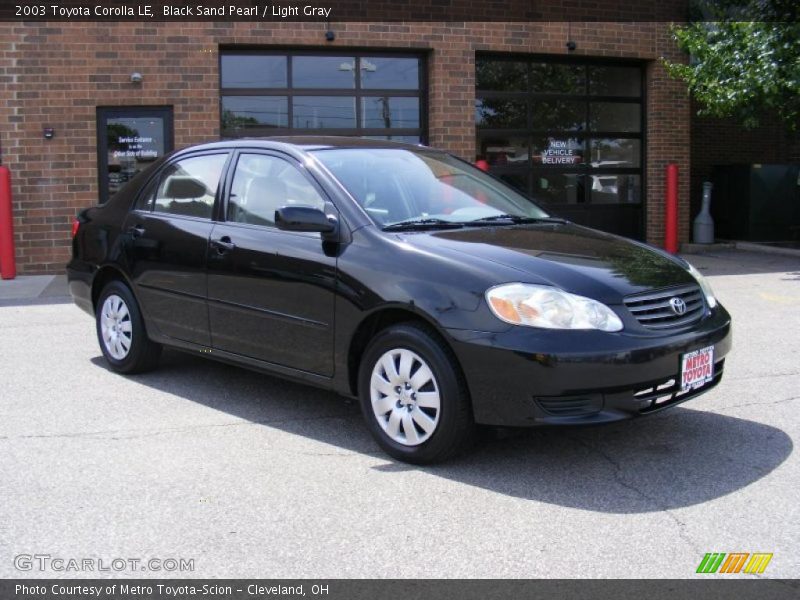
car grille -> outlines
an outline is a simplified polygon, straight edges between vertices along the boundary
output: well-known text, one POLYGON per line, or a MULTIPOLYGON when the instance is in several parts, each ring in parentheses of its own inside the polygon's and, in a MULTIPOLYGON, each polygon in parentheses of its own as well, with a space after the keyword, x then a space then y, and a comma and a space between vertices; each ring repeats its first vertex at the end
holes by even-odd
POLYGON ((705 304, 700 286, 691 285, 629 296, 624 299, 624 304, 642 326, 654 330, 663 330, 680 328, 689 326, 700 320, 705 310, 705 304), (670 300, 676 297, 682 299, 686 306, 685 314, 678 314, 671 308, 670 300))

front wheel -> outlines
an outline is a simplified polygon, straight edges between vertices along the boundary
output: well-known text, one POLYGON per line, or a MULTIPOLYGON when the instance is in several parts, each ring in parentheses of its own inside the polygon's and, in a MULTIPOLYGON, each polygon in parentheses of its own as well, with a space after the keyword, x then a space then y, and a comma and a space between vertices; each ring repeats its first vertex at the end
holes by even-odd
POLYGON ((161 353, 161 346, 148 339, 142 316, 135 298, 126 284, 120 281, 112 281, 104 287, 98 300, 96 311, 96 326, 98 339, 101 350, 111 369, 120 373, 130 374, 148 371, 156 367, 161 353))
POLYGON ((474 437, 474 426, 468 392, 454 355, 434 331, 426 326, 413 323, 406 323, 390 327, 380 332, 367 347, 361 362, 359 376, 359 395, 361 406, 368 428, 380 446, 391 456, 406 462, 421 464, 443 461, 466 449, 474 437))

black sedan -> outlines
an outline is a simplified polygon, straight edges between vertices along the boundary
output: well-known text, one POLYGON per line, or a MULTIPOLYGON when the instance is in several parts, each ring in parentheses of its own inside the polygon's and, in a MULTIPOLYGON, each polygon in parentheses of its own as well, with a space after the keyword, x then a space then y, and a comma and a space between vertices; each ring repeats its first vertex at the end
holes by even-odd
POLYGON ((100 347, 112 370, 129 374, 155 368, 163 345, 324 387, 359 399, 368 429, 387 453, 401 460, 422 463, 442 460, 469 446, 477 424, 516 426, 602 423, 650 413, 675 405, 718 384, 731 343, 730 318, 702 276, 689 263, 654 248, 558 219, 498 180, 453 156, 424 147, 349 138, 319 137, 229 141, 196 146, 168 155, 138 175, 106 204, 81 211, 74 224, 73 257, 67 270, 74 302, 95 317, 100 347))

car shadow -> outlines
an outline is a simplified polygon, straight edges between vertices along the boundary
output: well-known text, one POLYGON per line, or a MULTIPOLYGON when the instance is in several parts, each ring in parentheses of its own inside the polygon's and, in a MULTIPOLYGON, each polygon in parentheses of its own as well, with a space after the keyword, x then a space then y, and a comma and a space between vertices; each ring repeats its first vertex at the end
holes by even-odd
MULTIPOLYGON (((443 464, 419 467, 397 462, 382 453, 366 431, 357 404, 336 394, 171 350, 165 350, 160 368, 152 373, 130 377, 131 381, 171 394, 248 421, 329 444, 343 454, 358 453, 377 457, 380 463, 371 468, 380 473, 415 470, 514 497, 591 511, 614 513, 643 513, 690 506, 722 497, 754 483, 777 468, 793 451, 791 438, 778 428, 748 420, 680 406, 650 417, 596 427, 577 427, 502 431, 488 430, 472 453, 443 464)), ((108 368, 103 357, 90 359, 97 367, 108 368)))

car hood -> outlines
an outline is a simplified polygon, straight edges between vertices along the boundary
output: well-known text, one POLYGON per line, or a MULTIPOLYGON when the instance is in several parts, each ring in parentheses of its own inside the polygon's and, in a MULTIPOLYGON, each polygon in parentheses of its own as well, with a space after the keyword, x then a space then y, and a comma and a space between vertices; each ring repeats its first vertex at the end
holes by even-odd
MULTIPOLYGON (((427 251, 459 255, 465 264, 470 259, 488 261, 515 270, 519 273, 517 281, 552 285, 573 293, 595 298, 604 302, 617 303, 625 296, 654 289, 695 283, 694 279, 676 259, 660 251, 643 244, 573 224, 542 223, 529 225, 470 228, 421 233, 404 236, 406 242, 427 251)), ((508 271, 499 268, 498 277, 507 279, 508 271)))

